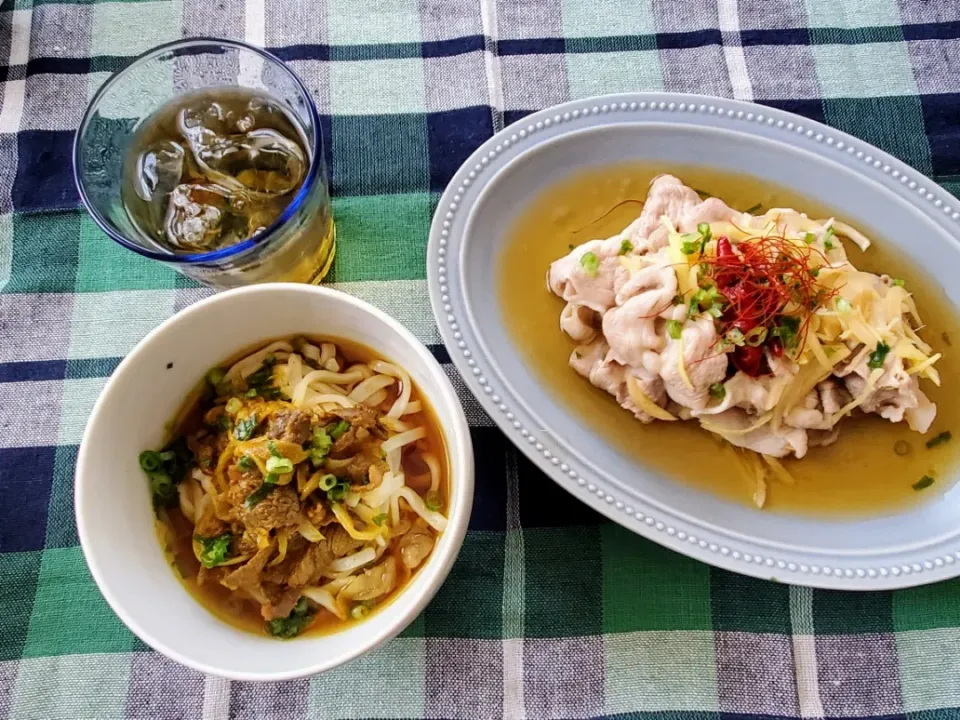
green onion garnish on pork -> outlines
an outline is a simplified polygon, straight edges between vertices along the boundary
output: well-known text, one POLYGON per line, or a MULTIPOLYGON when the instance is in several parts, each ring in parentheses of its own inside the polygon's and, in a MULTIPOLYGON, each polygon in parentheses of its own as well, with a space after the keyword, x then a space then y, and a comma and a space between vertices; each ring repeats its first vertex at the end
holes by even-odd
POLYGON ((587 275, 594 276, 597 274, 599 266, 599 260, 593 252, 588 251, 581 256, 580 261, 581 266, 587 275))
POLYGON ((711 397, 719 401, 723 401, 726 395, 726 390, 724 385, 720 382, 716 382, 711 385, 709 389, 709 393, 711 397))
POLYGON ((682 333, 682 325, 679 321, 675 320, 671 320, 667 322, 667 329, 669 337, 675 340, 680 340, 682 333))
POLYGON ((879 369, 883 367, 886 357, 891 350, 890 346, 880 342, 877 345, 875 350, 869 355, 868 367, 872 369, 879 369))

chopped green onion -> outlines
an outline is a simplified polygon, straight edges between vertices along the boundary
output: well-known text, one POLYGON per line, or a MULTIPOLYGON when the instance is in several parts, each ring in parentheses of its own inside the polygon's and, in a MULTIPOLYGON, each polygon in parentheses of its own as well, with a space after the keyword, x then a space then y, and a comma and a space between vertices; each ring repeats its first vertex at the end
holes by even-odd
POLYGON ((387 513, 380 513, 372 518, 373 523, 377 526, 382 526, 388 518, 387 513))
POLYGON ((272 636, 287 639, 295 637, 301 633, 311 625, 316 615, 316 610, 309 605, 305 597, 301 597, 287 618, 279 618, 271 620, 265 623, 266 631, 272 636))
POLYGON ((269 440, 267 446, 269 451, 273 457, 283 457, 277 448, 276 444, 273 440, 269 440))
POLYGON ((228 414, 235 415, 242 409, 243 405, 242 401, 235 397, 231 397, 227 402, 224 409, 228 414))
POLYGON ((336 485, 338 481, 335 475, 328 473, 321 477, 318 484, 320 490, 325 492, 330 490, 336 485))
POLYGON ((233 434, 236 440, 244 441, 250 439, 257 424, 256 414, 254 413, 247 418, 242 420, 238 420, 234 429, 233 434))
POLYGON ((139 459, 140 467, 146 472, 153 472, 160 468, 162 461, 159 453, 151 450, 146 450, 140 454, 139 459))
POLYGON ((756 214, 757 212, 758 211, 762 209, 762 204, 758 203, 753 206, 746 211, 747 214, 752 215, 756 214))
POLYGON ((924 475, 917 482, 912 485, 912 488, 917 491, 922 490, 934 484, 935 480, 934 478, 928 475, 924 475))
POLYGON ((160 471, 148 473, 151 484, 151 489, 154 501, 157 505, 162 506, 168 505, 177 495, 176 485, 168 473, 160 471))
POLYGON ((424 501, 427 508, 432 511, 437 511, 441 509, 443 502, 441 494, 436 491, 430 491, 425 495, 424 501))
POLYGON ((366 617, 370 612, 368 607, 363 604, 356 604, 351 610, 351 617, 355 620, 360 620, 366 617))
POLYGON ((266 468, 269 473, 284 474, 293 472, 293 464, 290 459, 281 457, 271 456, 266 460, 266 468))
POLYGON ((210 369, 206 375, 206 379, 209 384, 215 388, 225 379, 226 373, 222 368, 216 367, 210 369))
POLYGON ((327 497, 332 502, 339 502, 343 500, 349 490, 349 484, 339 480, 336 485, 327 491, 327 497))
POLYGON ((782 316, 779 323, 771 332, 772 336, 779 338, 782 344, 785 349, 794 349, 798 343, 798 334, 800 323, 800 318, 792 316, 782 316))
POLYGON ((823 243, 826 250, 832 250, 834 246, 833 240, 832 239, 835 235, 835 229, 831 226, 825 231, 823 243))
POLYGON ((767 329, 763 327, 754 327, 745 334, 744 337, 745 344, 751 347, 758 347, 763 344, 767 336, 767 329))
POLYGON ((327 428, 330 438, 337 440, 350 428, 350 424, 347 420, 340 419, 338 422, 327 428))
POLYGON ((588 251, 581 256, 580 260, 580 264, 584 271, 590 276, 594 276, 597 274, 599 266, 599 258, 592 252, 588 251))
MULTIPOLYGON (((715 306, 725 301, 724 296, 717 290, 716 286, 712 285, 706 288, 700 288, 691 296, 689 314, 694 314, 699 310, 710 311, 715 306)), ((711 312, 716 318, 720 315, 711 312)))
POLYGON ((677 340, 681 339, 682 331, 682 323, 676 320, 670 320, 667 324, 667 330, 670 338, 677 340))
POLYGON ((248 470, 252 469, 256 467, 255 463, 249 455, 243 455, 238 462, 238 467, 244 470, 248 470))
POLYGON ((732 328, 726 335, 727 340, 734 345, 739 346, 745 346, 746 340, 745 336, 741 330, 737 328, 732 328))
POLYGON ((232 538, 231 533, 227 532, 218 536, 212 537, 203 537, 195 534, 194 538, 202 547, 199 557, 200 561, 205 568, 212 568, 221 564, 230 557, 230 546, 232 538))
POLYGON ((309 450, 311 461, 314 467, 319 467, 324 461, 331 449, 333 441, 325 429, 321 428, 314 428, 309 450))
POLYGON ((710 396, 719 401, 721 401, 725 398, 726 392, 725 386, 722 383, 718 382, 713 384, 709 387, 709 392, 710 396))
POLYGON ((875 351, 870 354, 868 363, 868 367, 872 369, 879 369, 883 367, 887 354, 891 351, 891 347, 879 341, 876 347, 875 351))
POLYGON ((628 239, 623 239, 620 246, 619 255, 626 255, 633 251, 634 247, 632 243, 628 239))
POLYGON ((950 441, 952 439, 952 435, 950 431, 944 431, 925 443, 928 450, 950 441))
POLYGON ((905 286, 905 282, 904 279, 900 278, 894 278, 892 281, 893 285, 899 287, 903 288, 905 286))
POLYGON ((838 312, 843 313, 847 313, 852 310, 852 306, 850 302, 845 298, 841 296, 836 300, 836 305, 838 312))
POLYGON ((812 245, 816 240, 815 234, 811 232, 807 232, 804 237, 804 242, 808 245, 812 245))
POLYGON ((811 275, 815 278, 817 278, 818 277, 820 273, 820 269, 818 268, 814 268, 810 270, 811 275))
POLYGON ((571 251, 575 249, 575 246, 572 244, 568 244, 568 249, 571 251))

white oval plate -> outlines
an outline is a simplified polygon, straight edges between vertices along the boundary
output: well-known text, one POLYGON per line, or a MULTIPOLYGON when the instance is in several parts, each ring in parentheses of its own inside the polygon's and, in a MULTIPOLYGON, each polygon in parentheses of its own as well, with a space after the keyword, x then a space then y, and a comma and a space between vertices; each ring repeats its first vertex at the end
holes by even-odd
MULTIPOLYGON (((960 201, 897 159, 849 135, 789 113, 737 101, 682 94, 642 93, 606 96, 568 103, 533 114, 486 141, 461 167, 442 196, 432 224, 427 256, 427 272, 432 305, 440 331, 468 387, 507 436, 551 478, 584 502, 629 529, 673 549, 725 569, 796 584, 839 589, 888 589, 937 581, 960 574, 960 486, 925 505, 888 516, 859 520, 822 520, 763 512, 682 486, 621 456, 547 391, 528 368, 502 325, 496 287, 497 258, 514 219, 546 185, 581 169, 634 160, 714 167, 768 179, 837 209, 854 221, 884 229, 886 242, 909 242, 901 248, 943 285, 953 304, 960 304, 960 201)), ((540 282, 542 267, 530 281, 540 282)))

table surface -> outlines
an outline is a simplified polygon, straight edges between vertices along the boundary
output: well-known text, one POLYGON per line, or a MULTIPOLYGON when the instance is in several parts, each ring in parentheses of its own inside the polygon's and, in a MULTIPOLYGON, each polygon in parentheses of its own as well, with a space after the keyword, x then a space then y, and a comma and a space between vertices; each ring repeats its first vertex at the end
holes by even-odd
POLYGON ((79 208, 69 166, 72 137, 89 96, 109 74, 147 47, 188 34, 236 37, 265 46, 289 62, 310 88, 323 118, 340 245, 332 279, 336 287, 370 301, 402 320, 440 359, 449 364, 429 311, 423 264, 428 226, 438 195, 459 163, 490 134, 539 107, 599 93, 642 90, 688 91, 752 100, 815 118, 883 147, 960 195, 960 3, 955 0, 352 0, 217 0, 93 1, 1 0, 0 25, 0 718, 580 717, 661 715, 679 719, 757 714, 791 717, 910 715, 921 719, 960 716, 960 581, 896 592, 861 594, 818 591, 743 578, 676 555, 610 524, 567 496, 518 454, 459 384, 477 451, 477 495, 470 531, 453 572, 433 603, 401 637, 360 661, 308 681, 256 685, 206 678, 151 651, 122 625, 100 596, 81 557, 73 516, 72 489, 77 446, 92 404, 115 365, 146 332, 210 291, 112 244, 79 208))

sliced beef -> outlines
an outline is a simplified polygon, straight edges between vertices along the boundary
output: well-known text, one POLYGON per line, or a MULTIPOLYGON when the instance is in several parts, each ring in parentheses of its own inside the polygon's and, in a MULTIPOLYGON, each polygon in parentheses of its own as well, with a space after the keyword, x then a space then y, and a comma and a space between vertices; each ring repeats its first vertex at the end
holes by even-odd
POLYGON ((279 585, 268 585, 266 591, 269 600, 261 606, 261 614, 265 621, 288 617, 302 594, 300 589, 279 585))
POLYGON ((223 521, 218 518, 211 512, 205 512, 203 516, 198 521, 194 529, 194 534, 204 537, 215 537, 227 531, 229 528, 223 521))
POLYGON ((294 527, 300 523, 301 517, 299 500, 295 492, 288 486, 279 486, 251 509, 244 509, 242 519, 248 530, 254 533, 260 530, 268 531, 286 527, 294 527))
POLYGON ((331 414, 350 423, 352 427, 369 429, 375 427, 377 423, 377 409, 362 405, 349 408, 338 408, 331 410, 331 414))
POLYGON ((346 455, 356 450, 358 443, 357 435, 360 429, 371 430, 377 428, 377 409, 361 405, 351 408, 340 408, 331 411, 333 415, 350 423, 349 429, 335 441, 331 449, 331 453, 334 457, 346 455))
POLYGON ((287 549, 283 561, 276 565, 270 564, 264 570, 263 577, 264 583, 274 583, 280 585, 288 584, 288 578, 294 570, 306 552, 308 543, 297 533, 292 533, 289 538, 287 549))
POLYGON ((321 574, 334 558, 326 543, 320 542, 309 545, 301 556, 286 579, 287 584, 293 587, 303 587, 314 583, 319 579, 321 574))
POLYGON ((280 411, 271 416, 268 425, 267 436, 274 439, 279 439, 302 446, 312 435, 311 426, 312 418, 309 412, 298 411, 280 411))
POLYGON ((247 497, 259 487, 262 481, 259 470, 254 467, 248 470, 242 470, 235 464, 228 468, 226 474, 230 485, 220 496, 220 505, 225 520, 235 521, 240 519, 245 512, 244 503, 247 497))
POLYGON ((388 465, 380 458, 379 454, 375 448, 368 445, 361 450, 348 465, 338 472, 349 480, 353 491, 364 491, 372 489, 382 482, 383 473, 388 469, 388 465), (374 471, 370 472, 373 467, 374 471))
POLYGON ((319 528, 336 521, 336 517, 332 513, 328 513, 326 506, 319 502, 309 506, 306 512, 307 517, 315 526, 319 528))
POLYGON ((334 557, 340 558, 353 553, 359 550, 364 545, 363 541, 352 538, 349 534, 343 527, 339 525, 326 534, 330 551, 334 557))
POLYGON ((275 549, 274 543, 258 551, 254 557, 245 564, 230 573, 220 580, 223 585, 232 590, 242 590, 262 604, 269 602, 262 588, 262 574, 265 566, 275 549))

